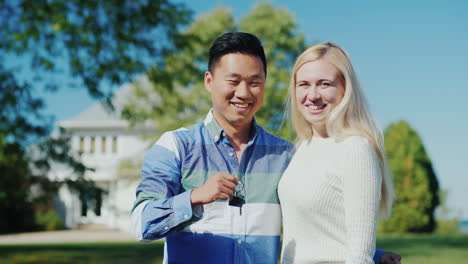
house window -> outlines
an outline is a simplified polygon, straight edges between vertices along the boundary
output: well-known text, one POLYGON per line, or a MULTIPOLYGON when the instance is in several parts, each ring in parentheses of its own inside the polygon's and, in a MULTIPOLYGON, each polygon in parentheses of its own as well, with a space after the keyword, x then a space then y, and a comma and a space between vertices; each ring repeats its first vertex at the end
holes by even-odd
POLYGON ((105 153, 106 151, 106 138, 107 137, 103 136, 101 142, 101 149, 102 153, 105 153))
POLYGON ((115 135, 112 140, 112 151, 113 153, 117 153, 118 149, 117 148, 117 138, 115 135))
POLYGON ((81 202, 81 216, 85 216, 83 217, 87 216, 87 210, 88 210, 86 202, 81 202))
POLYGON ((90 153, 95 153, 95 137, 93 137, 95 136, 91 137, 91 140, 90 153))
POLYGON ((101 216, 102 198, 102 190, 98 188, 94 191, 96 191, 95 204, 94 212, 96 216, 101 216))
POLYGON ((80 154, 83 153, 84 153, 84 146, 85 148, 84 141, 84 137, 81 136, 79 139, 79 150, 80 154))
POLYGON ((81 216, 87 216, 88 207, 87 204, 87 196, 85 192, 84 191, 80 191, 79 200, 80 198, 81 206, 81 216))

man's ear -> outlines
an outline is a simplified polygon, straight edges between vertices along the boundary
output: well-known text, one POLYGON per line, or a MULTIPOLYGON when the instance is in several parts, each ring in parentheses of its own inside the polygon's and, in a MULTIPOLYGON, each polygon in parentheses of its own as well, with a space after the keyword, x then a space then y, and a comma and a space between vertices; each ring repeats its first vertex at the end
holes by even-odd
POLYGON ((212 85, 213 87, 213 74, 212 76, 211 72, 207 71, 208 72, 205 72, 204 78, 204 82, 206 90, 211 93, 211 92, 213 88, 212 85))

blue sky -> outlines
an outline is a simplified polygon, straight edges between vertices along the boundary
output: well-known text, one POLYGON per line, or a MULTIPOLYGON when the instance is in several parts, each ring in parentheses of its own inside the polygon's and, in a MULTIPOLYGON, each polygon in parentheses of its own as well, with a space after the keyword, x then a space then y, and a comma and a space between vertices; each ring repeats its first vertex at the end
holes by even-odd
MULTIPOLYGON (((468 219, 468 142, 465 138, 468 134, 468 16, 468 1, 460 0, 440 1, 358 1, 318 0, 312 1, 271 1, 275 6, 289 9, 296 17, 299 29, 304 32, 309 43, 331 41, 341 45, 350 55, 374 113, 383 128, 392 122, 404 119, 419 133, 433 162, 435 170, 442 188, 449 191, 448 204, 458 216, 468 219)), ((83 89, 62 89, 57 94, 47 94, 48 112, 56 115, 57 120, 69 119, 90 106, 93 102, 83 89)), ((249 12, 257 1, 215 1, 201 0, 195 1, 181 0, 197 14, 207 12, 220 5, 232 8, 236 18, 240 18, 249 12)))

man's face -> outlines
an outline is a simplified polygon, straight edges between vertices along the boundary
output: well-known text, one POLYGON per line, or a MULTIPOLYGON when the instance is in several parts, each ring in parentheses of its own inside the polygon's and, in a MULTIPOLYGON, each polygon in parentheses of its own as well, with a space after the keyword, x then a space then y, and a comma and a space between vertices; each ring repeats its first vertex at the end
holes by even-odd
POLYGON ((210 92, 213 105, 213 114, 222 127, 226 125, 237 127, 251 124, 254 115, 259 109, 263 102, 265 83, 265 74, 263 68, 263 64, 260 58, 255 56, 238 53, 231 53, 223 56, 220 59, 214 66, 213 72, 205 72, 205 87, 210 92))

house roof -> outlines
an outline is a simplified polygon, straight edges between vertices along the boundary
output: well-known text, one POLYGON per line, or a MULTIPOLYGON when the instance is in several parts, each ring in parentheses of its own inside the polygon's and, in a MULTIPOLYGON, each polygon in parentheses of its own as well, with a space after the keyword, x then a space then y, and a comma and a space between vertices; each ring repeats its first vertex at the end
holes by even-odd
POLYGON ((57 122, 57 126, 70 130, 74 130, 78 129, 83 130, 106 129, 110 128, 121 129, 129 128, 129 122, 122 119, 120 114, 126 99, 130 94, 132 88, 132 84, 126 84, 117 89, 111 100, 115 109, 114 111, 105 106, 103 102, 97 102, 87 109, 80 113, 74 118, 57 122))

